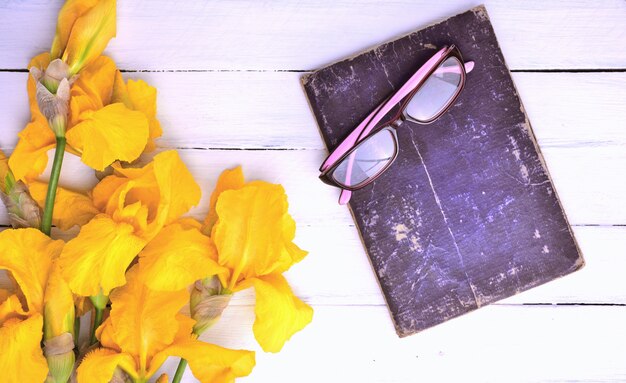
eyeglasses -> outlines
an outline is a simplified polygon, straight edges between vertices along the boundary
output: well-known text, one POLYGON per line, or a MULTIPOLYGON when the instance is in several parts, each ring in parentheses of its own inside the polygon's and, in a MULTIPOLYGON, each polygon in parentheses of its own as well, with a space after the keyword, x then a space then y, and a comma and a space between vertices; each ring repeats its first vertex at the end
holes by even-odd
POLYGON ((339 199, 339 204, 346 204, 350 199, 352 191, 363 188, 372 182, 391 166, 398 154, 398 142, 396 128, 405 121, 421 124, 427 124, 434 121, 447 111, 459 95, 465 84, 466 76, 474 67, 474 62, 463 63, 460 51, 453 45, 441 49, 424 64, 399 90, 384 101, 377 107, 333 150, 320 167, 320 179, 327 184, 341 188, 342 192, 339 199))

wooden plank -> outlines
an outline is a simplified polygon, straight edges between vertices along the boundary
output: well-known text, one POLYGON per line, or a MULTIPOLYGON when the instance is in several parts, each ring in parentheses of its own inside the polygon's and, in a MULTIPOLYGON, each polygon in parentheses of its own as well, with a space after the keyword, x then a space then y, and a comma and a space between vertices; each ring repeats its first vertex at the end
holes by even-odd
POLYGON ((574 233, 586 261, 585 267, 576 273, 510 298, 500 302, 504 304, 513 303, 588 303, 610 304, 615 303, 626 304, 626 286, 624 287, 621 263, 626 263, 626 255, 624 251, 626 247, 626 226, 588 226, 586 227, 574 227, 574 233))
MULTIPOLYGON (((167 0, 120 2, 118 6, 118 38, 111 43, 108 52, 119 62, 120 68, 144 70, 184 69, 236 70, 313 69, 469 9, 478 3, 468 0, 439 2, 404 0, 383 3, 375 0, 359 1, 309 1, 292 3, 245 0, 222 2, 187 1, 184 6, 167 0)), ((618 49, 626 37, 626 3, 620 0, 586 1, 527 1, 485 0, 487 8, 511 69, 573 68, 626 68, 626 50, 618 49)), ((26 2, 4 2, 0 7, 0 51, 0 68, 24 68, 32 56, 49 48, 54 33, 57 14, 62 1, 33 0, 26 2)))
MULTIPOLYGON (((259 350, 251 335, 251 329, 254 318, 252 307, 228 307, 221 321, 201 338, 226 347, 257 350, 257 365, 246 382, 327 382, 548 382, 622 382, 626 374, 623 357, 626 353, 626 307, 582 307, 490 306, 404 339, 398 339, 394 333, 385 306, 367 306, 315 307, 313 322, 301 332, 294 335, 279 354, 266 354, 259 350)), ((164 367, 167 371, 174 371, 177 361, 171 358, 164 367)), ((189 382, 195 381, 188 371, 186 375, 189 382)))
MULTIPOLYGON (((353 224, 347 208, 337 205, 338 189, 330 187, 317 180, 319 166, 327 154, 325 150, 253 150, 181 150, 181 155, 204 192, 199 206, 191 211, 195 217, 205 217, 208 207, 208 199, 218 176, 224 170, 241 164, 248 179, 260 179, 283 184, 288 192, 293 215, 302 226, 322 222, 328 226, 353 224)), ((626 167, 626 151, 619 147, 606 147, 598 148, 590 146, 577 148, 547 148, 544 153, 555 186, 571 224, 577 225, 600 224, 609 225, 626 223, 626 204, 622 201, 626 191, 626 185, 621 178, 626 167)), ((67 154, 61 177, 61 184, 72 187, 92 185, 96 182, 92 172, 71 154, 67 154)), ((0 206, 0 225, 8 222, 4 208, 0 206)))
MULTIPOLYGON (((370 264, 355 228, 351 226, 327 226, 321 223, 311 226, 298 226, 296 243, 310 253, 301 263, 294 266, 287 272, 286 276, 300 297, 311 304, 319 306, 360 305, 385 305, 384 301, 370 264)), ((591 227, 575 227, 574 231, 587 263, 583 269, 575 273, 497 303, 506 305, 517 304, 552 304, 573 303, 596 304, 626 304, 626 286, 623 282, 623 271, 626 267, 626 258, 621 250, 626 248, 626 227, 591 227)), ((255 301, 252 289, 236 294, 232 301, 232 305, 251 305, 255 301)), ((52 235, 56 238, 70 238, 55 231, 52 235)), ((502 279, 515 277, 510 275, 500 275, 502 279)))
MULTIPOLYGON (((302 73, 279 72, 152 72, 148 73, 125 73, 126 78, 143 79, 158 88, 158 114, 164 128, 164 135, 159 141, 160 145, 168 147, 325 149, 299 82, 302 73)), ((626 146, 626 130, 623 125, 626 120, 626 91, 626 73, 513 73, 513 77, 541 147, 581 147, 626 146)), ((30 119, 25 87, 27 73, 0 72, 0 80, 5 90, 0 96, 0 115, 5 116, 0 146, 5 149, 14 146, 16 135, 30 119)))
MULTIPOLYGON (((310 252, 309 256, 300 264, 293 267, 287 275, 305 299, 314 304, 333 305, 349 305, 353 304, 384 305, 384 301, 355 227, 334 227, 312 226, 298 228, 297 243, 310 252), (331 280, 331 284, 321 283, 319 275, 323 275, 322 281, 331 280)), ((621 250, 626 248, 626 227, 575 227, 574 232, 587 263, 583 270, 499 302, 503 304, 546 303, 563 303, 626 304, 626 287, 622 282, 622 271, 626 265, 626 258, 621 250)), ((251 304, 251 292, 236 298, 237 304, 251 304)), ((499 279, 515 278, 515 275, 500 275, 499 279)))
POLYGON ((626 86, 626 73, 513 73, 513 79, 538 141, 541 148, 555 147, 564 148, 574 148, 583 146, 594 147, 617 147, 626 148, 626 107, 626 92, 623 91, 626 86))
MULTIPOLYGON (((257 350, 257 366, 249 381, 292 382, 295 375, 303 382, 329 380, 329 371, 339 371, 332 378, 370 382, 411 381, 418 378, 422 381, 509 382, 575 381, 579 382, 620 381, 626 372, 621 370, 626 338, 623 325, 626 315, 623 307, 571 306, 520 306, 512 303, 536 303, 534 298, 552 295, 555 299, 542 302, 570 302, 625 303, 621 271, 626 267, 621 249, 626 247, 626 228, 588 227, 574 228, 588 265, 580 272, 517 296, 518 302, 509 301, 487 307, 411 337, 400 340, 396 338, 387 312, 364 254, 358 249, 360 243, 353 228, 330 228, 321 226, 316 228, 302 227, 298 230, 297 243, 312 252, 303 262, 293 267, 287 276, 297 294, 315 307, 314 322, 301 333, 296 334, 280 354, 266 354, 259 350, 251 334, 254 294, 250 290, 237 294, 221 321, 203 339, 227 347, 257 350), (494 367, 486 370, 466 360, 468 354, 490 360, 494 367), (534 365, 529 369, 521 369, 515 360, 534 365), (319 239, 325 236, 328 242, 322 246, 319 239), (324 368, 311 368, 313 363, 324 368)), ((175 371, 177 359, 171 357, 162 370, 175 371)), ((194 381, 188 372, 186 382, 194 381)))

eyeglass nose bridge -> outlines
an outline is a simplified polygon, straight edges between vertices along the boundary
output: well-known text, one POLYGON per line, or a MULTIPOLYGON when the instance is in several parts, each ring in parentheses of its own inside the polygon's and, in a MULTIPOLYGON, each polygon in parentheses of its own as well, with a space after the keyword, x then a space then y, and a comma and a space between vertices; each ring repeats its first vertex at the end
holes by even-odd
POLYGON ((400 128, 406 119, 404 113, 400 115, 399 118, 393 121, 389 124, 393 129, 395 134, 397 139, 397 132, 394 131, 400 128))

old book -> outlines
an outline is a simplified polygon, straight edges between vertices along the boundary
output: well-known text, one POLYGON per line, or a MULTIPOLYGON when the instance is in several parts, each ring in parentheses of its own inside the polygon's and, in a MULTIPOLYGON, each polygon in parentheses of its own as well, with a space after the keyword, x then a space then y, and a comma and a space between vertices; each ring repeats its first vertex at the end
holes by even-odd
POLYGON ((467 77, 466 86, 454 105, 438 120, 428 125, 419 125, 406 122, 398 128, 399 154, 394 164, 375 182, 354 193, 349 206, 379 282, 399 336, 406 336, 580 269, 584 262, 558 198, 523 107, 508 70, 485 8, 480 6, 446 20, 321 69, 303 77, 303 85, 326 145, 330 151, 382 101, 397 89, 442 46, 456 44, 466 60, 475 61, 475 68, 467 77))

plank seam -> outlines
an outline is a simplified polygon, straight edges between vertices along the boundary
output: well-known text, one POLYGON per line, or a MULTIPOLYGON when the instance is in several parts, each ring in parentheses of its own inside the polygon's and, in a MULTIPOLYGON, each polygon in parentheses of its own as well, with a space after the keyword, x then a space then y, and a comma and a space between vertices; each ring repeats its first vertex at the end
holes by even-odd
MULTIPOLYGON (((575 302, 568 302, 566 303, 523 303, 520 305, 528 306, 603 306, 612 307, 610 306, 626 307, 626 303, 597 303, 575 302)), ((520 304, 508 304, 511 305, 518 305, 520 304)), ((506 303, 501 305, 507 305, 506 303)))
POLYGON ((257 147, 245 148, 223 147, 213 147, 209 148, 203 147, 175 147, 171 148, 166 149, 185 150, 189 150, 212 151, 293 151, 316 150, 323 150, 321 149, 299 148, 270 147, 257 147))
MULTIPOLYGON (((615 228, 613 227, 622 228, 626 228, 626 224, 572 224, 569 226, 576 227, 584 227, 607 228, 615 228)), ((320 227, 319 225, 305 224, 300 224, 299 227, 320 227)), ((0 229, 3 228, 10 228, 11 226, 7 224, 0 224, 0 229)), ((353 224, 349 224, 344 226, 348 227, 353 228, 356 226, 353 224)), ((331 226, 333 225, 328 225, 331 226)), ((52 226, 55 227, 57 226, 52 226)))
MULTIPOLYGON (((227 69, 119 69, 123 73, 312 73, 316 69, 227 69)), ((509 71, 512 73, 626 73, 626 68, 581 68, 541 69, 513 69, 509 71)), ((29 69, 21 68, 0 68, 0 72, 6 72, 27 73, 29 69)))

